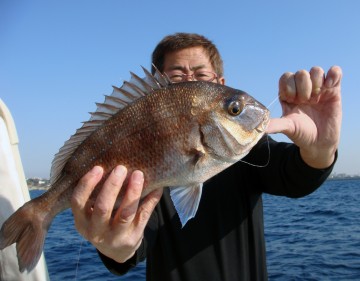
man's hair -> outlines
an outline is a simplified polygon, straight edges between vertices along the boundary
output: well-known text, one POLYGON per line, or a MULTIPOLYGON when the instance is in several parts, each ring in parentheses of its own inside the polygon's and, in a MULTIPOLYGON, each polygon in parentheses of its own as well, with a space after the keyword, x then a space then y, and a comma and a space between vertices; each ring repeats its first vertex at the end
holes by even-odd
MULTIPOLYGON (((201 35, 192 33, 175 33, 175 34, 164 37, 158 44, 155 48, 152 54, 152 64, 156 66, 159 70, 159 71, 163 72, 164 62, 165 55, 169 53, 187 48, 193 47, 197 47, 202 46, 209 58, 211 64, 218 77, 223 77, 223 62, 221 58, 220 54, 216 46, 209 40, 205 37, 201 35)), ((152 65, 152 74, 154 74, 156 69, 152 65)))

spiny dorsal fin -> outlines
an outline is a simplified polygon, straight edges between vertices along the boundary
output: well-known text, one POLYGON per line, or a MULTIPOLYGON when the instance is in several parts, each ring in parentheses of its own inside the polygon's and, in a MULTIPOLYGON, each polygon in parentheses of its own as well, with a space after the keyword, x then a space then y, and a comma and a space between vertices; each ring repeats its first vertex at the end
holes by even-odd
POLYGON ((77 130, 75 134, 70 137, 56 155, 52 163, 51 174, 51 184, 55 183, 60 177, 63 169, 66 163, 74 152, 82 142, 101 126, 107 120, 124 108, 138 99, 151 93, 155 90, 157 90, 167 86, 171 83, 167 77, 165 77, 155 66, 156 72, 153 76, 149 71, 142 67, 145 75, 143 79, 131 72, 131 78, 129 82, 125 81, 120 88, 113 86, 113 93, 109 96, 105 95, 105 101, 102 103, 96 103, 97 107, 97 111, 90 113, 91 117, 88 121, 84 122, 83 126, 77 130))

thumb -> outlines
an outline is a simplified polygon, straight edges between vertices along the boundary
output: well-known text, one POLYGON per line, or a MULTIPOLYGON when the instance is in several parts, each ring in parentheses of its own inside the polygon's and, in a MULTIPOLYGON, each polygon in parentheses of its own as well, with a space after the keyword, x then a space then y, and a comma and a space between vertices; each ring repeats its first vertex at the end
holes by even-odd
POLYGON ((283 133, 286 135, 290 132, 291 124, 291 122, 286 118, 272 118, 269 123, 266 129, 266 133, 268 134, 283 133))

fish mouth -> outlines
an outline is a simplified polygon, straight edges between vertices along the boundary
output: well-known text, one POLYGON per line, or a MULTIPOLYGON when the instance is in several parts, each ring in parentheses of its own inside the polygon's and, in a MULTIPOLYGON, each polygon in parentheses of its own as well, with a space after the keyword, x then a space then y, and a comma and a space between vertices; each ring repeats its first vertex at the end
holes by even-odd
POLYGON ((255 129, 258 133, 262 133, 265 132, 266 129, 268 125, 270 120, 269 116, 269 112, 265 113, 261 122, 259 124, 255 129))

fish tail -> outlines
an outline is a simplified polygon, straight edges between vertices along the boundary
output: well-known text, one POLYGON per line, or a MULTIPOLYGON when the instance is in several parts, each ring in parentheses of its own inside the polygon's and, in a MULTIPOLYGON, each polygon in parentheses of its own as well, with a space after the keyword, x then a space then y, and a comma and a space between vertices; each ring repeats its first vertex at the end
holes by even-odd
POLYGON ((2 250, 11 244, 16 243, 18 262, 20 272, 24 272, 26 270, 31 271, 36 265, 42 253, 46 234, 51 223, 51 219, 49 220, 44 212, 42 212, 37 200, 32 200, 21 207, 6 220, 2 226, 0 232, 0 249, 2 250))

